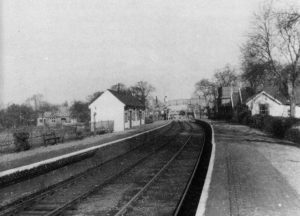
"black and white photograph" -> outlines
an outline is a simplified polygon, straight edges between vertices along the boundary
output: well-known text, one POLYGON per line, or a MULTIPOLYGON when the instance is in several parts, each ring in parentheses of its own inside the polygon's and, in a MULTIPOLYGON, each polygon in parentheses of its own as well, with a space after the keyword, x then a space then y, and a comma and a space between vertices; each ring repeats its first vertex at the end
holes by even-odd
POLYGON ((1 0, 0 5, 0 216, 300 216, 300 0, 18 0, 1 0))

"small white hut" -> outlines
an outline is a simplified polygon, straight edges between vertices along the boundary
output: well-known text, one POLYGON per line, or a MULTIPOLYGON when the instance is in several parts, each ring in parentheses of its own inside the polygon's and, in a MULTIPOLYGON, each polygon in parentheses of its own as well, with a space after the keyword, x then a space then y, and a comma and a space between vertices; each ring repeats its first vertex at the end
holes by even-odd
POLYGON ((128 95, 111 90, 107 90, 93 101, 89 106, 91 117, 91 131, 99 130, 97 129, 101 128, 112 127, 114 131, 123 131, 126 129, 145 124, 145 108, 137 98, 130 95, 128 95))

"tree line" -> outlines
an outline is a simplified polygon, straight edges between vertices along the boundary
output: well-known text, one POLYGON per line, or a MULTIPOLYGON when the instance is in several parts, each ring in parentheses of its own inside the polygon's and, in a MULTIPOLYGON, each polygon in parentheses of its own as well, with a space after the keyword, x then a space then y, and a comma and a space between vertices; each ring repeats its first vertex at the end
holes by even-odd
MULTIPOLYGON (((88 106, 93 101, 101 95, 104 91, 97 91, 92 94, 87 96, 85 100, 74 100, 70 107, 66 101, 62 104, 52 104, 44 100, 43 94, 36 94, 26 99, 23 104, 11 104, 4 109, 0 109, 0 129, 9 128, 16 128, 22 126, 33 126, 37 124, 37 118, 42 114, 49 112, 54 113, 58 111, 61 106, 67 107, 69 109, 71 117, 77 119, 78 122, 88 123, 90 120, 90 112, 88 106)), ((147 82, 143 81, 138 81, 135 85, 128 87, 123 83, 119 83, 112 85, 110 89, 117 91, 122 94, 131 95, 137 97, 140 102, 145 106, 148 106, 148 99, 150 95, 155 89, 152 85, 147 82)))
POLYGON ((195 84, 195 88, 194 95, 199 97, 203 97, 206 102, 206 106, 209 106, 210 103, 215 103, 218 95, 218 88, 221 87, 237 86, 241 82, 241 78, 240 74, 237 73, 235 67, 232 66, 228 64, 222 68, 216 70, 212 78, 210 79, 205 79, 207 78, 202 79, 195 84))
POLYGON ((299 76, 300 72, 300 13, 298 8, 293 6, 279 7, 275 1, 267 1, 262 4, 260 9, 253 16, 250 28, 246 36, 246 42, 241 47, 241 63, 240 65, 241 73, 237 74, 234 69, 226 66, 221 72, 214 75, 214 79, 210 80, 206 79, 201 80, 195 84, 195 93, 201 95, 212 101, 216 93, 216 86, 225 86, 236 85, 236 82, 248 87, 255 93, 261 90, 266 86, 276 86, 279 92, 289 99, 290 105, 291 116, 295 117, 296 98, 300 96, 296 94, 296 90, 299 86, 300 80, 299 76))
MULTIPOLYGON (((128 87, 123 83, 118 83, 111 86, 110 89, 119 92, 120 94, 129 95, 136 97, 145 107, 149 107, 149 100, 148 100, 150 95, 155 89, 151 84, 145 81, 140 81, 135 84, 135 85, 128 87)), ((70 109, 71 115, 73 117, 77 118, 78 121, 83 122, 89 122, 90 120, 90 112, 88 107, 90 103, 94 101, 97 98, 104 92, 102 91, 98 91, 88 96, 86 101, 74 101, 70 109)))
MULTIPOLYGON (((47 102, 48 101, 43 100, 43 95, 41 94, 36 94, 31 97, 27 99, 26 100, 23 104, 14 104, 16 103, 11 104, 6 108, 0 110, 0 129, 7 128, 15 128, 21 126, 25 126, 36 125, 36 121, 40 113, 43 113, 49 111, 49 112, 53 112, 58 111, 59 105, 52 104, 47 102)), ((68 102, 66 102, 62 105, 66 106, 68 102)))

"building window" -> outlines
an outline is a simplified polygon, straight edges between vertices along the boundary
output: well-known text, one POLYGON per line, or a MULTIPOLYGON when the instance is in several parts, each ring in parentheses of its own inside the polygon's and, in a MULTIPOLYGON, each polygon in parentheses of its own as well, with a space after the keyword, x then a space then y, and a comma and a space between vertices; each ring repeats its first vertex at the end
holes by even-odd
POLYGON ((264 115, 268 115, 269 113, 268 105, 266 104, 259 104, 259 114, 264 115))
POLYGON ((125 112, 125 117, 124 115, 125 123, 128 122, 128 112, 125 112))

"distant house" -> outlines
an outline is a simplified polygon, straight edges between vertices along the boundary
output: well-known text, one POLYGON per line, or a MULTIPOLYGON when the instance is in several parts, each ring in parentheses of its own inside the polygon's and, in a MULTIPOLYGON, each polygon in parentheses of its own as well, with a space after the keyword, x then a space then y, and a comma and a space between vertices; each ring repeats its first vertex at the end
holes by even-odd
POLYGON ((241 101, 241 93, 240 88, 236 87, 219 87, 218 90, 218 94, 217 103, 215 108, 215 112, 219 115, 224 117, 228 115, 231 115, 235 106, 241 101))
POLYGON ((235 86, 232 86, 228 87, 219 87, 218 89, 218 93, 217 102, 215 108, 215 112, 221 117, 225 118, 229 118, 233 115, 237 108, 239 106, 246 103, 247 99, 253 95, 253 91, 249 88, 248 87, 244 88, 240 88, 235 86))
POLYGON ((72 118, 71 119, 69 110, 66 108, 60 108, 59 111, 53 112, 45 112, 39 115, 38 119, 37 120, 37 126, 50 126, 63 125, 72 124, 76 124, 77 120, 72 118))
MULTIPOLYGON (((288 117, 290 116, 290 104, 289 100, 278 91, 271 90, 269 89, 265 89, 256 94, 252 97, 247 100, 246 104, 250 110, 252 115, 259 114, 275 116, 288 117)), ((296 113, 295 117, 300 118, 300 98, 298 97, 297 96, 296 107, 296 113)))
POLYGON ((218 107, 224 107, 230 110, 240 104, 244 103, 245 98, 249 97, 249 93, 248 89, 244 89, 237 87, 219 87, 218 90, 218 100, 217 98, 218 107))
POLYGON ((92 102, 89 106, 91 117, 91 131, 95 131, 98 128, 103 126, 107 122, 113 122, 113 131, 123 131, 128 128, 131 128, 135 126, 139 126, 145 124, 145 109, 144 105, 140 103, 140 102, 137 98, 130 95, 123 94, 116 91, 111 90, 107 90, 92 102))

